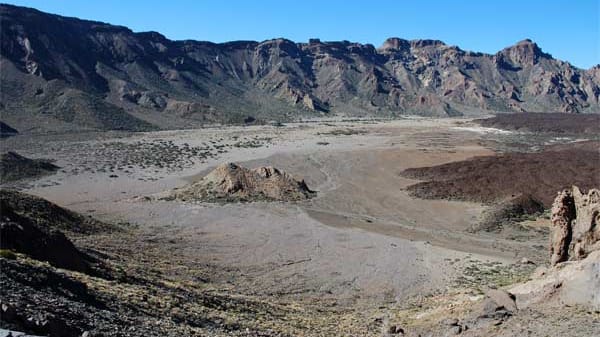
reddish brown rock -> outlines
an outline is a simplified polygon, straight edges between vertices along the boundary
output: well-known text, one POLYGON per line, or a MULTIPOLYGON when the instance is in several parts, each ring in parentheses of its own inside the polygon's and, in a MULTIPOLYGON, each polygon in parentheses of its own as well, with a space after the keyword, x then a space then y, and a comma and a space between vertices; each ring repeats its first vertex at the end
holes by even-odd
POLYGON ((587 194, 582 193, 575 185, 572 192, 575 206, 576 219, 572 223, 572 237, 569 249, 569 258, 579 260, 585 257, 593 251, 600 250, 600 191, 597 189, 590 189, 587 194))
POLYGON ((600 228, 596 225, 600 223, 600 191, 597 189, 590 189, 587 194, 582 193, 577 186, 573 186, 570 190, 560 191, 553 204, 551 216, 552 228, 550 248, 551 252, 551 264, 554 265, 560 262, 571 260, 579 260, 587 256, 590 252, 600 249, 600 228))
POLYGON ((515 295, 516 304, 519 309, 523 309, 535 304, 554 305, 562 306, 567 305, 580 305, 595 311, 600 311, 600 280, 598 273, 600 269, 600 230, 597 225, 600 221, 600 190, 591 188, 587 193, 582 193, 578 187, 574 187, 559 192, 552 207, 551 260, 552 268, 538 269, 532 276, 530 281, 512 287, 509 292, 515 295))
POLYGON ((551 216, 552 228, 550 249, 551 255, 551 264, 554 265, 557 263, 565 261, 568 259, 568 249, 571 238, 571 223, 575 216, 575 208, 573 198, 571 192, 566 190, 561 192, 560 191, 553 204, 551 216))

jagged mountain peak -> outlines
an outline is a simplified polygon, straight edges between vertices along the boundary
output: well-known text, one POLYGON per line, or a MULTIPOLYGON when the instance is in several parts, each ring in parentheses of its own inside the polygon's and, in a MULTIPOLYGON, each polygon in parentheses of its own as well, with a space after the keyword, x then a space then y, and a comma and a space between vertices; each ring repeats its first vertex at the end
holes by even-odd
POLYGON ((391 37, 387 39, 386 39, 382 45, 379 49, 381 51, 385 53, 385 52, 392 51, 407 51, 409 50, 411 45, 410 41, 401 38, 395 37, 391 37))
POLYGON ((532 65, 536 64, 539 60, 541 58, 551 59, 553 57, 550 54, 544 53, 540 47, 534 42, 530 39, 524 39, 511 46, 507 47, 497 53, 507 57, 511 60, 516 64, 521 65, 532 65))
POLYGON ((412 48, 437 47, 446 46, 446 45, 443 41, 430 39, 415 39, 417 40, 412 40, 410 41, 411 47, 412 48))

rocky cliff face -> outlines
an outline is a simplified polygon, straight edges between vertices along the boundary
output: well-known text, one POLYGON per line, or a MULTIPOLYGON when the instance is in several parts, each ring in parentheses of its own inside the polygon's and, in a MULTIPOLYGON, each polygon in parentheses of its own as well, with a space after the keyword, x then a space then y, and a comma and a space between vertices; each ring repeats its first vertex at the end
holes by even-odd
POLYGON ((306 115, 334 114, 387 116, 406 113, 429 115, 451 115, 491 111, 600 112, 600 68, 578 69, 545 53, 532 41, 524 40, 493 55, 471 52, 433 40, 408 40, 390 38, 378 49, 372 45, 348 42, 324 42, 313 38, 307 43, 297 43, 284 39, 275 39, 261 42, 239 41, 218 44, 198 41, 172 41, 155 32, 135 33, 124 27, 48 14, 31 9, 1 4, 1 107, 8 122, 18 128, 32 118, 42 121, 52 129, 88 128, 97 129, 138 129, 179 127, 205 123, 241 121, 249 115, 260 118, 281 120, 306 115))

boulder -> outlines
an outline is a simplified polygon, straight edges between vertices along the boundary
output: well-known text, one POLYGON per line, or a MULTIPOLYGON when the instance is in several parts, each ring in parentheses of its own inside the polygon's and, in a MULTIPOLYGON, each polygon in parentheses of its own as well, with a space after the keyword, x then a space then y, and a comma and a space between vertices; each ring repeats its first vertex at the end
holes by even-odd
POLYGON ((404 330, 402 327, 395 325, 390 325, 388 329, 387 333, 391 335, 402 335, 404 334, 404 330))
POLYGON ((515 296, 507 291, 499 289, 489 289, 485 291, 486 297, 490 299, 496 303, 497 307, 502 307, 507 311, 512 313, 517 311, 517 306, 515 302, 515 296))
POLYGON ((474 312, 478 315, 474 319, 480 324, 484 324, 484 321, 502 321, 511 316, 517 311, 517 306, 515 302, 515 296, 507 291, 496 289, 487 289, 485 292, 485 299, 480 303, 479 308, 474 312))

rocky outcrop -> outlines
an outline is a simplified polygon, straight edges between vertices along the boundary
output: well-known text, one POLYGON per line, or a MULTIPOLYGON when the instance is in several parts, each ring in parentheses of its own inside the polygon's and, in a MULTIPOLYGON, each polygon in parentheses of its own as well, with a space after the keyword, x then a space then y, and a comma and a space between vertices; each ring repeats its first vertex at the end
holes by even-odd
POLYGON ((567 261, 550 268, 540 267, 532 276, 532 280, 522 284, 517 285, 510 289, 510 292, 515 295, 518 308, 525 308, 535 304, 556 306, 571 305, 579 305, 595 311, 600 311, 600 279, 599 275, 600 267, 600 251, 594 251, 585 258, 579 261, 567 261))
POLYGON ((573 196, 575 207, 575 219, 572 223, 572 235, 571 244, 569 248, 569 258, 575 260, 580 260, 584 258, 593 251, 600 250, 600 190, 596 189, 589 190, 587 194, 581 192, 578 187, 573 187, 573 196))
POLYGON ((517 313, 518 309, 515 301, 515 297, 512 293, 499 289, 486 289, 484 292, 485 295, 483 300, 475 306, 474 310, 466 321, 467 325, 474 328, 502 324, 506 320, 517 313))
POLYGON ((253 169, 245 168, 233 163, 227 163, 219 166, 200 180, 182 188, 176 189, 163 199, 175 199, 185 201, 234 202, 245 201, 291 201, 308 199, 316 193, 311 191, 303 180, 297 180, 287 173, 273 167, 261 167, 253 169))
POLYGON ((161 128, 190 127, 190 123, 241 122, 244 116, 251 115, 263 120, 278 120, 326 114, 393 116, 400 114, 453 115, 493 111, 532 112, 600 112, 600 72, 597 67, 587 70, 579 69, 546 53, 532 40, 524 40, 493 55, 466 51, 436 40, 407 40, 389 37, 381 47, 346 41, 322 41, 312 38, 307 44, 280 38, 263 41, 239 41, 216 43, 188 40, 174 42, 155 32, 136 33, 125 27, 52 15, 28 8, 0 5, 0 61, 2 65, 3 120, 19 129, 28 127, 24 113, 49 123, 38 123, 41 128, 78 126, 99 129, 125 128, 133 130, 148 129, 153 125, 161 128), (179 106, 175 114, 168 107, 179 106))
POLYGON ((566 190, 559 193, 553 204, 551 217, 552 227, 550 248, 551 254, 551 264, 553 265, 568 260, 568 252, 572 234, 571 224, 575 217, 575 211, 574 202, 571 191, 566 190))
POLYGON ((569 260, 580 260, 593 251, 600 250, 600 191, 597 189, 590 189, 587 194, 582 193, 578 187, 574 186, 569 190, 560 191, 553 204, 551 217, 552 225, 552 229, 550 249, 551 249, 551 264, 556 265, 557 263, 569 260))
POLYGON ((559 192, 553 204, 551 219, 552 223, 550 268, 540 267, 532 276, 532 280, 515 286, 509 291, 516 296, 517 307, 524 308, 535 304, 552 305, 579 305, 600 312, 600 229, 598 225, 600 221, 600 190, 591 188, 587 193, 582 193, 578 187, 574 186, 572 188, 559 192))

